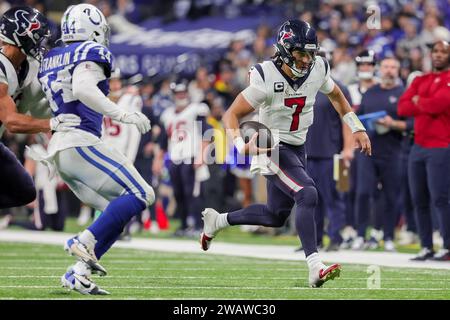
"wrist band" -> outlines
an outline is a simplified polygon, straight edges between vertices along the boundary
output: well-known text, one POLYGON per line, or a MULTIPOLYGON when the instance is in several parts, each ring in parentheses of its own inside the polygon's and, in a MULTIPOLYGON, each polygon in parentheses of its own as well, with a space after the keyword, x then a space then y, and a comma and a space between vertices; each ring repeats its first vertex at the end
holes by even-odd
POLYGON ((245 143, 242 137, 239 136, 234 139, 234 144, 238 152, 241 154, 244 152, 245 147, 245 143))
POLYGON ((343 116, 343 120, 350 128, 352 132, 353 133, 354 133, 358 131, 366 131, 365 127, 364 126, 354 112, 348 112, 343 116))

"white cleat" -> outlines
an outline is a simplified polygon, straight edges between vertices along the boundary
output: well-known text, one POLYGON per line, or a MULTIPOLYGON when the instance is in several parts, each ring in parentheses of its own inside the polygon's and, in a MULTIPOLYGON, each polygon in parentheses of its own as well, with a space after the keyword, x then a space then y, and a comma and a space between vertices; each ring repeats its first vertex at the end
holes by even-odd
POLYGON ((218 229, 216 225, 216 221, 220 213, 215 210, 211 208, 206 208, 206 209, 202 211, 202 213, 204 224, 203 231, 200 236, 200 243, 203 250, 206 251, 209 249, 211 241, 215 236, 218 231, 218 229))
POLYGON ((309 277, 309 283, 310 287, 315 288, 321 287, 324 283, 330 280, 334 280, 335 278, 340 276, 341 268, 342 267, 338 264, 334 264, 328 267, 322 264, 320 268, 312 270, 310 270, 309 277))
POLYGON ((100 288, 91 280, 86 276, 77 274, 70 268, 61 278, 61 283, 63 287, 72 290, 76 291, 84 295, 109 295, 109 292, 100 288))
POLYGON ((66 241, 64 246, 64 250, 66 251, 71 255, 77 257, 77 259, 84 262, 91 268, 92 272, 100 275, 101 276, 105 276, 107 273, 106 269, 98 263, 98 260, 93 252, 90 250, 82 243, 78 239, 78 237, 73 237, 66 241))
POLYGON ((394 242, 391 240, 386 240, 384 243, 384 250, 388 252, 396 252, 396 250, 394 242))

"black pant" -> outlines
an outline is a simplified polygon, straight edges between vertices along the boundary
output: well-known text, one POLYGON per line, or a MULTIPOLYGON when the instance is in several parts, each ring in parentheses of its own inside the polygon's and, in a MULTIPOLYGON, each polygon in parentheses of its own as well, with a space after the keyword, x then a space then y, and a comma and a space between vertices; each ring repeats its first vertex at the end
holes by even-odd
POLYGON ((450 147, 444 148, 424 148, 418 145, 414 145, 410 153, 408 171, 410 189, 415 211, 420 238, 422 247, 431 249, 433 247, 432 236, 432 226, 431 211, 433 207, 438 215, 439 225, 440 231, 444 241, 444 247, 450 249, 450 205, 449 201, 450 179, 450 147))
POLYGON ((32 178, 26 171, 22 165, 11 151, 0 142, 0 209, 22 206, 32 202, 36 197, 36 190, 32 178))
POLYGON ((179 164, 171 163, 169 167, 169 173, 174 195, 177 205, 177 212, 181 221, 181 229, 187 229, 187 219, 190 214, 195 219, 195 228, 199 229, 202 227, 201 212, 202 204, 203 202, 201 196, 194 197, 193 193, 195 181, 195 170, 192 164, 179 163, 179 164))

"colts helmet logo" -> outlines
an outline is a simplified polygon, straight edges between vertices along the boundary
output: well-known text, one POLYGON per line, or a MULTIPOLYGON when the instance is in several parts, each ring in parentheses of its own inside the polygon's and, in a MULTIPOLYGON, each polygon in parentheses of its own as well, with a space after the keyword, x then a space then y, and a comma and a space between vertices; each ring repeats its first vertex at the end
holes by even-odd
POLYGON ((36 20, 37 21, 30 21, 25 15, 29 13, 23 10, 18 10, 15 14, 16 32, 19 36, 23 36, 35 30, 38 30, 41 26, 40 22, 36 20))

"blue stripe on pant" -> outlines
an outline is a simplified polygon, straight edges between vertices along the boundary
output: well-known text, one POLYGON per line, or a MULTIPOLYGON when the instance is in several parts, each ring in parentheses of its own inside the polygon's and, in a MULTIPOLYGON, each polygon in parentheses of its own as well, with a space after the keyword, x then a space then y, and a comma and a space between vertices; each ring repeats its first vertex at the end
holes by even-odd
POLYGON ((433 245, 432 238, 432 224, 431 211, 434 206, 438 216, 440 231, 444 241, 444 247, 450 250, 450 206, 449 202, 450 180, 450 146, 446 148, 424 148, 418 145, 414 145, 411 150, 408 165, 409 184, 418 228, 422 247, 431 249, 433 245))
POLYGON ((123 165, 120 164, 96 150, 94 146, 92 146, 88 147, 89 150, 100 158, 112 165, 121 171, 130 181, 139 191, 144 199, 146 199, 146 194, 144 190, 128 171, 126 169, 123 165))
POLYGON ((128 185, 113 172, 103 165, 96 161, 84 152, 81 147, 76 147, 77 152, 87 161, 100 170, 106 173, 115 181, 120 185, 126 190, 128 194, 132 194, 132 192, 128 185))

